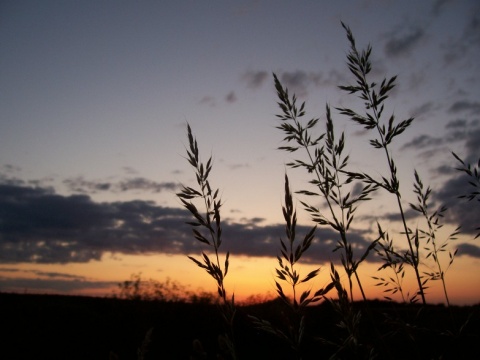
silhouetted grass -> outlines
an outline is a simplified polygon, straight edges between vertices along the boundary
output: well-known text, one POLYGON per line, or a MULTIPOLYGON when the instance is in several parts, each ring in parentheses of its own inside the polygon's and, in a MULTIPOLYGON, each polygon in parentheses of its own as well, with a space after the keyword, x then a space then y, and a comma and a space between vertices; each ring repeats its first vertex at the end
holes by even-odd
MULTIPOLYGON (((187 160, 195 168, 198 190, 185 185, 178 196, 195 220, 188 222, 196 239, 213 249, 213 260, 204 252, 201 260, 188 256, 197 266, 205 270, 217 282, 218 294, 224 306, 220 312, 236 338, 226 338, 229 351, 222 352, 221 343, 217 353, 232 357, 259 358, 255 352, 244 352, 240 343, 249 324, 267 344, 265 334, 282 341, 275 344, 275 349, 287 348, 271 358, 300 359, 320 358, 343 359, 393 359, 456 358, 478 339, 478 329, 472 331, 472 319, 479 318, 475 307, 467 314, 450 305, 445 273, 453 263, 456 251, 449 246, 459 232, 459 227, 443 240, 438 238, 446 208, 442 206, 432 212, 429 200, 432 189, 424 184, 417 170, 413 169, 415 203, 404 203, 405 194, 401 188, 392 142, 414 123, 413 118, 397 121, 394 114, 384 116, 385 105, 397 80, 396 76, 372 80, 371 45, 358 51, 352 31, 342 22, 350 47, 346 64, 352 76, 352 84, 338 87, 360 99, 360 105, 335 108, 339 113, 364 128, 371 137, 369 143, 373 151, 383 151, 388 171, 384 176, 349 169, 349 156, 343 153, 349 140, 344 134, 336 135, 330 105, 326 105, 325 132, 314 133, 322 122, 316 117, 306 120, 306 103, 297 105, 297 98, 284 87, 277 76, 273 74, 281 114, 277 115, 285 144, 279 150, 300 154, 287 166, 302 169, 311 177, 306 188, 296 193, 310 199, 301 203, 315 225, 299 242, 296 236, 297 216, 288 178, 285 174, 285 203, 282 209, 285 221, 286 240, 280 239, 280 253, 277 257, 276 284, 279 301, 270 303, 277 311, 271 316, 257 314, 255 307, 243 309, 252 313, 248 316, 237 319, 234 301, 227 298, 223 280, 227 273, 229 255, 227 251, 224 266, 220 261, 220 249, 222 232, 218 191, 211 189, 208 178, 213 166, 211 157, 204 166, 200 160, 197 142, 188 124, 189 147, 187 160), (355 214, 360 205, 371 200, 371 194, 383 190, 395 199, 402 228, 400 235, 406 238, 407 250, 400 249, 397 240, 377 222, 378 234, 360 254, 355 253, 350 234, 356 223, 355 214), (297 270, 302 256, 310 248, 317 226, 328 226, 338 234, 338 240, 332 250, 339 253, 340 262, 346 275, 346 285, 332 262, 330 272, 331 281, 325 288, 317 290, 300 290, 301 285, 316 277, 320 268, 302 276, 297 270), (376 274, 377 286, 384 287, 388 303, 369 301, 357 269, 374 252, 384 261, 378 271, 391 270, 394 276, 376 274), (440 280, 448 308, 428 305, 426 292, 431 282, 440 280), (403 288, 407 267, 412 268, 417 288, 412 294, 403 288), (406 215, 406 205, 418 213, 424 224, 410 227, 406 215), (354 281, 361 292, 362 301, 354 302, 353 291, 354 281), (322 325, 311 320, 320 314, 327 319, 322 325), (206 208, 202 214, 193 203, 196 199, 206 208), (448 264, 439 256, 443 253, 448 254, 448 264), (403 304, 392 301, 398 295, 403 304), (333 288, 337 297, 328 297, 333 288), (319 307, 311 305, 325 300, 319 307)), ((467 174, 474 189, 467 195, 460 195, 470 200, 479 199, 479 169, 464 162, 455 154, 462 167, 458 169, 467 174)), ((194 344, 201 356, 206 356, 201 340, 194 344)))

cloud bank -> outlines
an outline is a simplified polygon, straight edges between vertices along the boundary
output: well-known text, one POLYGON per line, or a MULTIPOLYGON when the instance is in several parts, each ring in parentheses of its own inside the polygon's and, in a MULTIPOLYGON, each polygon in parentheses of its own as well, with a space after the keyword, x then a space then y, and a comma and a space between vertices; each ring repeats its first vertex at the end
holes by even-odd
MULTIPOLYGON (((152 202, 139 200, 118 202, 95 202, 85 194, 65 196, 57 194, 50 188, 35 187, 19 184, 0 184, 0 262, 5 264, 22 262, 33 263, 58 263, 87 262, 100 259, 105 252, 128 254, 152 254, 156 253, 177 254, 198 254, 206 248, 193 238, 190 227, 184 223, 190 220, 190 215, 185 209, 159 206, 152 202)), ((255 218, 250 221, 237 223, 226 220, 223 227, 224 241, 224 251, 229 250, 232 254, 239 255, 265 257, 277 255, 279 250, 279 238, 284 236, 284 224, 263 225, 260 220, 255 218)), ((308 262, 317 263, 337 261, 339 255, 331 253, 337 241, 337 234, 328 228, 319 228, 315 239, 304 260, 308 262)), ((369 244, 367 233, 357 232, 350 235, 350 239, 357 254, 361 255, 369 244)), ((298 226, 297 233, 299 237, 305 234, 311 229, 307 226, 298 226)), ((478 247, 465 248, 468 254, 478 257, 478 247)), ((451 219, 460 221, 460 216, 451 219)))

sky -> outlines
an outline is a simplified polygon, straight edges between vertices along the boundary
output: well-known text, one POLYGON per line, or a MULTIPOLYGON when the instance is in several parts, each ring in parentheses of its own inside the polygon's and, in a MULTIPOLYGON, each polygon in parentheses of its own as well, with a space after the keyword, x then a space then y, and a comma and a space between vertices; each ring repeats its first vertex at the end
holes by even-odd
MULTIPOLYGON (((459 250, 446 276, 452 302, 462 305, 480 302, 480 239, 474 239, 480 218, 479 202, 458 201, 457 197, 472 190, 459 171, 452 150, 467 162, 476 163, 480 156, 480 4, 473 0, 390 1, 370 0, 325 2, 313 1, 11 1, 0 2, 0 291, 94 295, 103 296, 116 292, 117 284, 136 274, 162 281, 168 278, 195 289, 215 290, 214 281, 187 258, 208 250, 195 240, 186 221, 192 220, 175 194, 184 186, 195 186, 195 175, 186 158, 187 123, 192 126, 203 160, 213 157, 212 186, 220 189, 224 227, 222 250, 232 253, 226 290, 240 298, 259 293, 275 293, 274 277, 280 237, 285 236, 282 209, 285 171, 289 176, 293 191, 303 189, 310 174, 285 166, 295 156, 278 150, 284 136, 278 129, 278 108, 272 73, 306 105, 307 118, 320 117, 318 133, 324 132, 325 104, 331 105, 336 132, 345 131, 352 172, 360 169, 382 177, 386 170, 385 159, 368 144, 368 134, 334 109, 343 106, 359 107, 360 101, 337 87, 354 82, 345 61, 349 46, 341 21, 350 26, 360 49, 372 44, 372 82, 396 75, 398 79, 385 111, 399 119, 415 117, 414 124, 395 140, 392 150, 398 169, 405 208, 416 199, 412 191, 414 168, 432 189, 431 208, 447 205, 440 242, 460 224, 462 232, 456 241, 447 243, 450 251, 459 250)), ((377 220, 395 238, 401 238, 395 199, 382 192, 360 207, 351 237, 358 251, 366 248, 374 235, 377 220)), ((322 286, 328 282, 330 261, 341 267, 337 253, 331 253, 338 236, 330 228, 320 227, 301 271, 322 268, 314 286, 322 286)), ((390 276, 378 271, 379 259, 371 255, 359 270, 368 286, 367 297, 383 297, 371 276, 390 276)), ((313 224, 301 206, 302 195, 294 195, 299 218, 298 234, 306 234, 313 224)), ((426 301, 443 302, 439 281, 429 288, 426 301)), ((422 221, 408 210, 409 227, 415 228, 422 221)), ((404 286, 414 288, 413 280, 404 286)))

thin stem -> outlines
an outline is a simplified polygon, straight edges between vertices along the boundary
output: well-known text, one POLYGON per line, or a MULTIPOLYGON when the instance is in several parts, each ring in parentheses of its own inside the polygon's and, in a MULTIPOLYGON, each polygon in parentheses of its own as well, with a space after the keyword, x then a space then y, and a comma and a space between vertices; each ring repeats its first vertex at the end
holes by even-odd
MULTIPOLYGON (((341 207, 342 217, 342 223, 338 220, 327 192, 325 188, 321 187, 321 182, 322 177, 319 171, 317 166, 314 166, 316 164, 310 151, 308 144, 304 142, 302 144, 308 155, 310 162, 315 170, 314 170, 322 192, 325 194, 325 199, 333 219, 338 230, 340 234, 343 245, 344 245, 346 261, 348 261, 348 265, 351 265, 347 255, 347 250, 348 242, 344 224, 345 224, 345 216, 344 209, 345 208, 341 207)), ((352 276, 352 271, 351 267, 345 268, 349 283, 351 301, 353 302, 353 296, 351 276, 352 276)), ((362 294, 363 300, 366 300, 366 297, 358 275, 356 269, 352 269, 362 294)), ((338 185, 339 181, 338 175, 338 171, 335 171, 335 176, 337 177, 336 186, 339 193, 339 198, 341 198, 341 191, 338 185)), ((300 126, 299 122, 295 116, 293 116, 293 119, 298 126, 300 126)))
POLYGON ((366 94, 371 107, 373 110, 377 131, 380 137, 382 146, 384 149, 387 159, 391 176, 392 176, 391 181, 396 198, 402 220, 404 230, 408 243, 411 255, 412 264, 414 269, 420 294, 422 299, 422 302, 425 306, 426 302, 423 286, 418 268, 419 259, 418 252, 415 254, 406 220, 401 200, 401 196, 399 190, 399 181, 396 176, 396 170, 388 148, 388 144, 380 126, 380 116, 377 109, 377 106, 373 100, 372 94, 366 78, 367 75, 364 68, 361 67, 362 76, 365 84, 367 84, 366 88, 364 88, 364 94, 366 94))

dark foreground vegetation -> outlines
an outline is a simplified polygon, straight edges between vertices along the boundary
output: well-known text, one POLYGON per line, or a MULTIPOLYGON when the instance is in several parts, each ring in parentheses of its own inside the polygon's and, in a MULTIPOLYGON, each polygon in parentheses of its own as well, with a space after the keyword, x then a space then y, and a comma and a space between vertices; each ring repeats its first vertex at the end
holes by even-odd
MULTIPOLYGON (((212 156, 203 162, 192 128, 187 124, 188 147, 186 159, 194 170, 196 181, 191 186, 183 185, 177 196, 192 216, 186 222, 191 228, 194 239, 205 249, 196 256, 187 255, 199 269, 206 272, 218 286, 219 310, 225 329, 218 347, 227 355, 223 358, 317 359, 467 359, 478 339, 478 308, 457 308, 450 303, 447 276, 458 252, 455 243, 462 231, 461 225, 448 222, 446 205, 434 200, 432 188, 424 183, 419 171, 413 169, 413 194, 407 195, 397 167, 398 137, 414 123, 414 117, 397 120, 388 101, 391 91, 396 85, 396 76, 379 78, 372 72, 371 45, 359 50, 350 27, 342 23, 350 48, 346 59, 351 79, 337 88, 350 96, 349 107, 332 107, 327 103, 324 117, 307 118, 306 103, 298 101, 274 72, 273 77, 280 112, 276 115, 279 129, 284 137, 279 150, 286 152, 291 160, 285 166, 293 171, 300 170, 310 178, 301 190, 292 191, 287 170, 285 174, 285 196, 282 208, 286 232, 279 242, 275 280, 278 301, 253 308, 238 307, 233 293, 225 287, 224 279, 229 274, 230 252, 223 236, 222 206, 221 191, 209 182, 213 166, 212 156), (350 153, 356 153, 357 149, 350 148, 348 133, 335 131, 337 115, 360 127, 370 137, 367 143, 370 150, 384 155, 383 171, 370 170, 379 163, 369 164, 367 172, 350 165, 350 153), (339 257, 329 265, 331 282, 322 288, 314 289, 311 281, 320 273, 320 267, 306 274, 300 273, 298 266, 313 250, 318 227, 330 229, 335 236, 319 235, 317 240, 333 244, 331 250, 339 257), (375 256, 382 264, 372 276, 390 303, 371 301, 358 268, 375 256), (382 208, 382 200, 395 205, 396 220, 392 216, 356 217, 358 207, 382 208), (298 234, 296 202, 310 215, 313 227, 305 234, 298 234), (434 285, 442 287, 446 308, 429 303, 428 289, 434 285), (366 220, 376 230, 364 235, 365 245, 354 239, 366 220), (441 229, 446 224, 457 226, 450 234, 441 229), (251 320, 253 327, 261 332, 247 330, 245 319, 251 320), (354 299, 354 287, 360 291, 362 301, 354 299), (414 287, 406 286, 405 278, 414 280, 414 287), (281 340, 278 344, 266 334, 281 340), (253 313, 245 317, 246 309, 253 313), (377 197, 381 192, 385 198, 377 197)), ((480 201, 480 159, 473 164, 452 152, 449 157, 456 160, 464 182, 456 198, 469 200, 472 212, 478 211, 473 203, 480 201)))
MULTIPOLYGON (((218 336, 224 333, 224 322, 216 305, 196 303, 166 302, 50 295, 0 294, 2 333, 2 359, 219 359, 222 351, 218 336)), ((377 359, 467 359, 480 340, 480 305, 466 307, 405 304, 381 301, 362 301, 353 304, 353 309, 362 314, 358 343, 354 348, 364 354, 343 353, 339 358, 348 359, 362 358, 374 348, 377 359)), ((272 322, 275 326, 288 332, 281 320, 289 309, 283 302, 279 300, 261 304, 238 306, 233 327, 238 357, 244 359, 292 359, 296 357, 287 343, 276 336, 260 330, 251 321, 250 315, 272 322)), ((328 301, 306 308, 305 338, 302 343, 303 359, 328 359, 339 349, 335 344, 344 342, 345 330, 338 326, 339 316, 328 301)))

